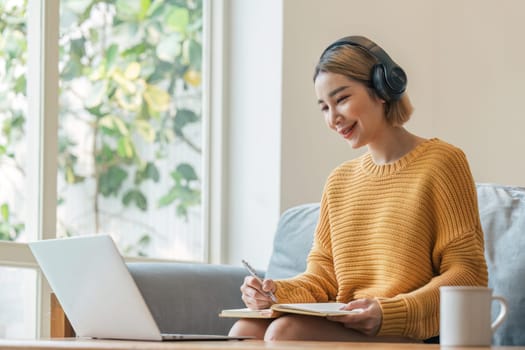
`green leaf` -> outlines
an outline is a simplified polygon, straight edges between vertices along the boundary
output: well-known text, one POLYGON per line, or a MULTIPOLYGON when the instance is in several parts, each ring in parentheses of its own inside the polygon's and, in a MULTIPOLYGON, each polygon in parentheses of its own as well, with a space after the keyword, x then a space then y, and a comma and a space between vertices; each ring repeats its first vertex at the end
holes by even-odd
POLYGON ((101 117, 105 115, 106 113, 102 111, 102 105, 98 105, 93 107, 87 108, 86 109, 89 113, 97 117, 101 117))
POLYGON ((25 118, 22 116, 17 116, 12 119, 12 123, 11 125, 13 129, 21 129, 22 127, 25 123, 25 118))
POLYGON ((189 64, 197 70, 200 71, 202 62, 202 45, 193 39, 189 39, 184 41, 183 46, 183 56, 185 64, 189 64))
POLYGON ((171 30, 176 32, 185 33, 189 22, 189 13, 188 9, 179 7, 173 7, 166 15, 165 23, 168 30, 171 30))
POLYGON ((117 166, 111 166, 107 172, 101 174, 99 178, 99 191, 103 196, 108 197, 111 195, 117 195, 124 181, 128 175, 126 171, 121 168, 117 166))
POLYGON ((86 177, 78 175, 75 171, 75 166, 77 163, 77 158, 74 154, 68 153, 66 153, 63 155, 65 163, 62 170, 64 174, 65 179, 68 184, 74 184, 82 182, 86 179, 84 178, 86 177))
POLYGON ((104 80, 99 80, 94 82, 93 82, 90 88, 90 92, 84 100, 84 106, 87 108, 95 108, 101 105, 108 94, 107 91, 107 82, 104 80))
POLYGON ((60 76, 61 80, 66 81, 70 81, 76 78, 81 75, 82 69, 83 67, 79 60, 74 58, 71 58, 71 59, 67 61, 66 65, 60 74, 60 76))
POLYGON ((189 185, 190 181, 198 179, 192 166, 186 163, 183 163, 178 166, 176 170, 171 173, 172 178, 175 180, 175 184, 166 195, 160 198, 158 202, 158 207, 165 207, 177 201, 176 213, 180 216, 187 216, 187 207, 194 205, 199 204, 201 200, 201 194, 199 190, 192 189, 189 185), (181 179, 186 179, 186 181, 183 185, 181 179))
POLYGON ((187 30, 187 31, 192 33, 196 32, 197 33, 202 32, 203 27, 203 23, 202 12, 198 13, 194 13, 193 15, 192 22, 188 25, 187 30))
POLYGON ((154 1, 149 8, 147 16, 148 16, 150 20, 153 19, 158 19, 157 17, 165 12, 165 8, 170 5, 165 1, 154 1))
POLYGON ((156 53, 158 58, 163 61, 168 62, 174 62, 177 57, 181 54, 181 46, 182 36, 178 33, 173 33, 167 36, 166 36, 160 40, 156 48, 156 53))
POLYGON ((187 124, 194 123, 200 120, 196 113, 188 109, 178 109, 175 116, 174 125, 174 131, 178 136, 182 135, 182 130, 187 124))
POLYGON ((122 71, 117 69, 113 72, 112 77, 113 79, 123 91, 124 93, 129 94, 135 94, 137 90, 137 86, 134 82, 129 80, 122 71))
POLYGON ((153 180, 154 182, 158 182, 160 179, 160 173, 158 169, 153 162, 148 162, 145 167, 136 171, 135 178, 135 184, 139 184, 143 182, 144 180, 149 179, 153 180))
POLYGON ((98 42, 100 41, 102 36, 106 37, 105 36, 105 34, 106 33, 102 34, 103 32, 98 30, 98 28, 90 28, 89 32, 89 36, 92 42, 98 42))
POLYGON ((116 90, 115 96, 115 100, 118 104, 120 108, 126 111, 130 112, 135 113, 139 112, 143 102, 142 94, 136 93, 138 85, 130 84, 125 87, 122 86, 116 90), (127 88, 132 88, 134 92, 129 92, 125 90, 127 88))
POLYGON ((146 43, 140 43, 131 47, 123 52, 122 51, 122 56, 125 57, 131 56, 135 58, 144 53, 145 53, 147 48, 145 44, 146 43))
POLYGON ((4 241, 8 241, 11 240, 10 234, 9 233, 9 229, 6 223, 0 223, 0 240, 4 241))
POLYGON ((127 66, 124 72, 124 77, 128 80, 135 80, 139 77, 141 69, 141 65, 137 62, 130 62, 127 66))
POLYGON ((144 98, 150 110, 156 112, 163 112, 168 110, 171 98, 168 93, 164 90, 154 85, 147 84, 144 94, 144 98))
POLYGON ((181 174, 183 178, 187 180, 189 182, 194 180, 198 180, 197 174, 196 173, 194 169, 190 164, 186 163, 182 163, 177 166, 176 171, 181 174))
POLYGON ((106 50, 105 65, 106 71, 108 71, 115 65, 117 57, 118 57, 118 51, 119 49, 117 44, 113 44, 106 50))
POLYGON ((147 8, 145 12, 144 7, 148 1, 140 0, 142 1, 117 0, 115 5, 117 12, 117 17, 124 21, 134 21, 139 20, 143 18, 147 10, 147 8))
POLYGON ((134 154, 134 147, 132 142, 130 138, 128 137, 120 137, 118 141, 117 152, 121 157, 126 158, 132 158, 134 154))
POLYGON ((170 175, 172 178, 176 183, 180 183, 183 177, 182 177, 181 173, 176 170, 172 172, 171 171, 170 175))
POLYGON ((116 116, 112 115, 106 115, 98 120, 98 126, 102 128, 102 131, 106 132, 106 133, 115 135, 128 136, 129 132, 127 127, 123 120, 116 116))
POLYGON ((160 174, 158 168, 153 163, 149 162, 146 167, 145 172, 146 173, 146 177, 151 179, 157 182, 160 180, 160 174))
POLYGON ((9 221, 9 207, 7 203, 3 203, 0 207, 0 212, 4 221, 9 221))
POLYGON ((137 207, 143 211, 147 211, 147 199, 141 191, 134 189, 133 190, 129 190, 124 196, 122 199, 122 203, 127 207, 129 207, 132 203, 136 205, 137 207))
POLYGON ((155 136, 156 134, 154 129, 152 125, 147 121, 142 119, 137 119, 139 120, 135 120, 135 125, 137 132, 141 135, 144 140, 152 144, 155 140, 155 136))
POLYGON ((182 217, 187 217, 187 213, 188 214, 186 206, 182 205, 178 205, 176 209, 176 212, 177 216, 182 217))
POLYGON ((144 19, 147 15, 149 12, 149 8, 151 4, 151 0, 140 0, 140 8, 139 17, 140 19, 144 19))
POLYGON ((26 77, 25 75, 21 75, 20 78, 19 76, 15 82, 14 89, 15 92, 20 93, 25 93, 26 91, 26 77))
POLYGON ((83 37, 80 38, 71 40, 70 44, 71 46, 71 53, 75 56, 79 58, 84 57, 86 54, 86 47, 85 49, 86 39, 83 37))
POLYGON ((177 198, 179 194, 179 188, 175 187, 172 187, 168 193, 160 198, 158 202, 158 207, 164 207, 169 205, 174 202, 177 198))
POLYGON ((151 241, 151 237, 149 235, 145 234, 141 236, 141 237, 137 243, 139 245, 143 246, 147 246, 151 241))
POLYGON ((72 141, 69 137, 65 136, 60 136, 58 140, 58 147, 59 153, 62 153, 67 152, 69 147, 72 147, 76 146, 76 143, 72 141))
POLYGON ((174 139, 175 141, 175 134, 173 130, 166 128, 165 128, 159 131, 159 139, 163 142, 169 143, 173 142, 174 139))
POLYGON ((75 182, 75 174, 73 169, 71 166, 67 166, 65 170, 65 178, 67 183, 70 184, 74 184, 75 182))
POLYGON ((99 151, 96 156, 96 163, 99 164, 103 164, 113 162, 116 156, 115 152, 110 146, 105 143, 104 143, 99 151))

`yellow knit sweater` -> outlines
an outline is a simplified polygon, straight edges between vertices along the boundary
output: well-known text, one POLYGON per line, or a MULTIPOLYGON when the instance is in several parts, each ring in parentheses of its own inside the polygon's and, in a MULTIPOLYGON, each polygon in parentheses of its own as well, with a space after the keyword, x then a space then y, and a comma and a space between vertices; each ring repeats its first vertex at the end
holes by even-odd
POLYGON ((314 241, 305 272, 291 279, 276 281, 276 295, 280 302, 321 302, 332 301, 347 302, 359 298, 378 298, 383 314, 379 336, 392 335, 423 339, 437 335, 439 331, 439 287, 445 285, 487 285, 488 280, 483 237, 478 211, 475 185, 465 156, 461 150, 438 139, 431 139, 424 142, 395 163, 377 166, 368 153, 336 168, 329 177, 322 197, 320 214, 314 241))

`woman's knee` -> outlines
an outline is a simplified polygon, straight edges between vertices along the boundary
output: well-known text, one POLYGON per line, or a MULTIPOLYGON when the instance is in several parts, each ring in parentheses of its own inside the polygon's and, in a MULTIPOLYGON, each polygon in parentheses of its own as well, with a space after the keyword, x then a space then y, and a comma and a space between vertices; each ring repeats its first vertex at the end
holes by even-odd
POLYGON ((285 340, 295 340, 302 339, 304 336, 303 328, 299 319, 293 316, 284 316, 274 320, 268 327, 264 335, 264 340, 268 341, 285 340))
POLYGON ((233 325, 229 332, 229 336, 252 336, 258 339, 263 339, 265 333, 268 326, 269 322, 265 320, 247 319, 240 319, 233 325))

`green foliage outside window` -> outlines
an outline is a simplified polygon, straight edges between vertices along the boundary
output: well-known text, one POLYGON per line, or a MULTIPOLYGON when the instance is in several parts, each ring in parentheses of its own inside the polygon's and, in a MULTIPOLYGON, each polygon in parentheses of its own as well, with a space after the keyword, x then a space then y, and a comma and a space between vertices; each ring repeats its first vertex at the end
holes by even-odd
MULTIPOLYGON (((183 145, 197 156, 201 154, 200 144, 190 132, 201 125, 202 5, 202 0, 118 0, 112 1, 90 0, 63 0, 61 4, 60 57, 60 123, 73 119, 92 131, 91 163, 90 172, 80 165, 76 138, 64 128, 59 129, 59 174, 71 187, 91 181, 95 183, 92 204, 98 231, 101 197, 117 198, 124 207, 134 207, 146 212, 152 207, 173 207, 176 215, 185 218, 190 207, 200 205, 201 189, 200 178, 195 166, 184 160, 174 162, 167 174, 156 165, 165 160, 172 149, 183 145), (142 186, 148 182, 156 183, 167 178, 171 181, 164 194, 151 203, 142 186)), ((6 14, 2 5, 0 12, 0 55, 6 62, 6 80, 11 94, 25 94, 25 74, 14 74, 18 71, 25 72, 25 14, 18 9, 6 14)), ((23 135, 25 123, 24 111, 13 110, 8 96, 2 95, 0 99, 0 163, 9 158, 11 164, 19 167, 13 148, 23 135)), ((9 221, 1 216, 2 225, 20 229, 20 222, 9 215, 9 221)), ((137 244, 148 242, 148 231, 137 244)), ((59 206, 66 201, 59 195, 59 206)), ((65 227, 67 234, 76 234, 65 227)), ((16 234, 8 237, 16 240, 16 234)))
MULTIPOLYGON (((14 176, 25 176, 24 171, 17 156, 17 150, 24 134, 25 118, 25 94, 26 84, 25 67, 27 47, 25 24, 25 6, 8 6, 9 0, 0 0, 0 168, 9 168, 14 176)), ((12 210, 4 198, 0 198, 0 240, 16 240, 24 229, 24 225, 21 219, 12 210)), ((12 186, 8 177, 0 178, 0 186, 4 188, 0 193, 12 186)))

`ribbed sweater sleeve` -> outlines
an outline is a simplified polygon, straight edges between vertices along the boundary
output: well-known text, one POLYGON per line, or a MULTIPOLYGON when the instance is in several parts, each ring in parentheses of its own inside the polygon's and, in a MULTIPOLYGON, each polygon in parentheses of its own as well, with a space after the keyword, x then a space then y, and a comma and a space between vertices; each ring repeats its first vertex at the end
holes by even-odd
POLYGON ((300 302, 304 303, 311 302, 326 302, 335 300, 338 287, 334 271, 332 249, 330 238, 330 228, 325 194, 323 195, 320 207, 320 213, 312 249, 308 257, 307 267, 305 272, 291 280, 285 281, 276 281, 277 287, 276 296, 280 303, 285 303, 300 302))
POLYGON ((277 296, 281 302, 315 302, 332 301, 347 302, 360 298, 377 298, 382 308, 383 317, 379 335, 393 335, 424 339, 439 334, 439 287, 443 285, 487 285, 488 280, 483 248, 483 237, 478 211, 475 187, 466 158, 462 151, 436 138, 423 143, 397 162, 380 166, 376 165, 369 154, 343 164, 332 172, 324 189, 319 220, 312 249, 308 257, 307 268, 303 274, 288 280, 277 281, 277 296))

